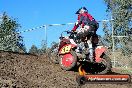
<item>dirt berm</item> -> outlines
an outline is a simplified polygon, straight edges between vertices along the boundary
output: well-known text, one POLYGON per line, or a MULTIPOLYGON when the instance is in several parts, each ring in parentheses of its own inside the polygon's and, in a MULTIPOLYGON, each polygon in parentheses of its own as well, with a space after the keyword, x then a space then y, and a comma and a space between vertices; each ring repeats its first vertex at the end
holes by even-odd
MULTIPOLYGON (((0 88, 79 88, 79 87, 76 82, 76 77, 78 73, 73 71, 67 71, 61 70, 61 68, 57 65, 50 63, 48 59, 45 55, 38 56, 25 54, 16 53, 8 52, 0 52, 0 88)), ((87 84, 82 86, 80 87, 82 88, 132 88, 132 84, 87 84)))

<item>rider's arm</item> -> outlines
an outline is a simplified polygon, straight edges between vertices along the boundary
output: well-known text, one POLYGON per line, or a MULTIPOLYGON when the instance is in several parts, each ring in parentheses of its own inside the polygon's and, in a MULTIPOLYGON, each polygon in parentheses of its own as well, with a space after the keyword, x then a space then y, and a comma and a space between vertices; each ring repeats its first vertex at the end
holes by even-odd
POLYGON ((90 20, 90 21, 94 20, 94 19, 91 14, 87 13, 87 15, 90 20))
POLYGON ((91 16, 88 12, 87 15, 90 20, 90 24, 93 25, 97 30, 99 28, 99 24, 98 23, 92 16, 92 14, 91 16))
POLYGON ((73 29, 72 30, 72 31, 76 31, 76 30, 82 22, 83 19, 81 14, 79 14, 78 17, 77 22, 75 24, 73 29))
POLYGON ((79 24, 75 24, 72 30, 72 31, 76 31, 76 30, 79 26, 79 24))
POLYGON ((78 15, 78 17, 77 21, 74 26, 72 30, 73 31, 77 31, 75 30, 79 27, 80 19, 80 15, 78 15))

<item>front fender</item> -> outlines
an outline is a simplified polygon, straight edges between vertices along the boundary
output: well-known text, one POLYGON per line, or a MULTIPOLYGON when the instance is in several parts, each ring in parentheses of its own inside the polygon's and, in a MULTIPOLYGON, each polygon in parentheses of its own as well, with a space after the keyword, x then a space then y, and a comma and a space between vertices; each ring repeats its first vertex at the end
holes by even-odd
POLYGON ((59 54, 65 54, 70 52, 72 48, 78 47, 76 45, 72 44, 68 44, 64 46, 60 49, 59 54))
POLYGON ((102 46, 97 46, 97 48, 95 50, 95 60, 96 62, 100 62, 102 58, 101 59, 101 55, 108 49, 106 47, 102 46))

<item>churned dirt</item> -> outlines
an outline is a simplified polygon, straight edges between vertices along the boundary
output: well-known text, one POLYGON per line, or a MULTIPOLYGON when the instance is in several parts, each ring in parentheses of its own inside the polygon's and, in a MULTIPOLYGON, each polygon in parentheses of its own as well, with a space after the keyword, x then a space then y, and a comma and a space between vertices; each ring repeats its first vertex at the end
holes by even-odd
POLYGON ((59 65, 58 65, 51 63, 45 55, 36 56, 34 55, 24 54, 8 52, 0 52, 0 88, 132 88, 132 84, 131 83, 129 84, 86 84, 80 87, 77 83, 76 81, 76 77, 78 74, 78 72, 70 71, 65 71, 60 68, 59 65))

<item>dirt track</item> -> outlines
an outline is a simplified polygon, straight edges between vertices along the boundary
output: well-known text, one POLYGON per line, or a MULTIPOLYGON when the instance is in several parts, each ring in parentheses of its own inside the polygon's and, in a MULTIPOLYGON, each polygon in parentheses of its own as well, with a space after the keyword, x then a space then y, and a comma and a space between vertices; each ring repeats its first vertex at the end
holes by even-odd
MULTIPOLYGON (((29 55, 12 53, 7 52, 4 52, 0 53, 0 88, 79 88, 76 82, 76 77, 78 73, 77 72, 69 71, 65 71, 61 70, 59 66, 54 64, 50 63, 46 57, 46 56, 43 55, 38 57, 38 56, 29 55)), ((132 84, 87 84, 82 86, 80 87, 82 88, 132 88, 132 84)))

